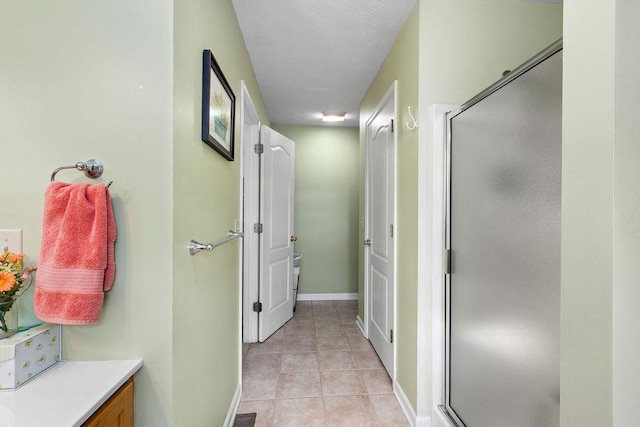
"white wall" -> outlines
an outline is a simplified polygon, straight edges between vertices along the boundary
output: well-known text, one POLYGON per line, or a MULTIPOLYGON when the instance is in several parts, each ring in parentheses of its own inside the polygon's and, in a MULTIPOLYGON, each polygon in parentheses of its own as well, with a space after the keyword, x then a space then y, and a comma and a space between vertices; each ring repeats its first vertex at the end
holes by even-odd
MULTIPOLYGON (((116 249, 117 274, 113 290, 107 295, 101 321, 93 326, 63 327, 63 358, 68 359, 109 359, 143 357, 146 364, 136 378, 136 420, 139 425, 166 426, 171 424, 172 270, 171 266, 172 222, 171 187, 172 175, 172 1, 150 0, 100 2, 73 0, 63 2, 4 0, 0 12, 0 156, 1 197, 0 226, 22 228, 24 232, 24 249, 31 263, 37 262, 40 247, 43 197, 52 169, 94 157, 105 164, 104 180, 114 180, 111 190, 118 229, 116 249)), ((69 182, 88 182, 83 174, 72 170, 60 172, 57 178, 69 182)))
POLYGON ((563 138, 561 240, 561 425, 611 425, 612 385, 611 381, 613 240, 614 212, 613 206, 615 97, 615 3, 590 0, 577 3, 568 2, 564 5, 563 138))
POLYGON ((640 31, 637 20, 640 15, 640 3, 634 0, 618 0, 616 4, 615 117, 615 132, 613 191, 613 313, 612 384, 613 402, 612 425, 622 427, 638 425, 638 385, 640 381, 640 336, 637 329, 640 324, 640 311, 637 306, 640 298, 640 122, 637 117, 640 112, 640 31))

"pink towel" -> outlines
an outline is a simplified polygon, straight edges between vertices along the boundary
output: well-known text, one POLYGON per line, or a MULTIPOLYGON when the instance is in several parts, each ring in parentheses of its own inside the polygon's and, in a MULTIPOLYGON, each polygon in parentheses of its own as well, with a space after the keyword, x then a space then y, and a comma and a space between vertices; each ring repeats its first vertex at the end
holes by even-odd
POLYGON ((52 182, 46 190, 42 240, 34 298, 35 315, 43 321, 62 324, 89 324, 98 322, 104 298, 104 292, 111 289, 115 275, 114 245, 116 238, 116 227, 109 194, 105 185, 69 184, 61 182, 52 182))

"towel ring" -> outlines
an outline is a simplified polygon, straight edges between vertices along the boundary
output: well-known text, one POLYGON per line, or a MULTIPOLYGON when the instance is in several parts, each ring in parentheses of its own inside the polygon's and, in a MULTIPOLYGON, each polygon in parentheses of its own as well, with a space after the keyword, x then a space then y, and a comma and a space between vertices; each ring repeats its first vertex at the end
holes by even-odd
MULTIPOLYGON (((78 162, 74 165, 70 166, 64 166, 56 168, 53 172, 51 176, 51 182, 53 182, 57 173, 62 170, 67 169, 75 169, 79 171, 83 171, 88 178, 95 179, 101 176, 104 170, 104 165, 98 160, 94 159, 90 159, 85 162, 78 162)), ((111 185, 112 181, 107 185, 107 189, 111 185)))

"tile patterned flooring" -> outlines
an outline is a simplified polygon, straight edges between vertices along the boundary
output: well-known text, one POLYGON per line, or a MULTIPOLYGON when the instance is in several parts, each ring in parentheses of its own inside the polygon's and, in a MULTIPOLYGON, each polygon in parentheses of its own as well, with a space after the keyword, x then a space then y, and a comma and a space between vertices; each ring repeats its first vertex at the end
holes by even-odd
POLYGON ((257 413, 256 426, 287 427, 336 426, 355 427, 362 426, 397 427, 409 425, 393 393, 391 381, 377 355, 356 324, 357 301, 298 301, 293 318, 263 343, 247 344, 243 345, 243 392, 238 413, 257 413))

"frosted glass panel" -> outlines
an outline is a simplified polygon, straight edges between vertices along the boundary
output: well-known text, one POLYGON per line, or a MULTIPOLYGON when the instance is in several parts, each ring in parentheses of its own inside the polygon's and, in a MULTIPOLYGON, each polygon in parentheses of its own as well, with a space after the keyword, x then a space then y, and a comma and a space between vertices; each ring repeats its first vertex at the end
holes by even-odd
POLYGON ((556 54, 451 120, 450 245, 452 252, 452 272, 450 279, 449 407, 469 427, 538 427, 559 425, 560 281, 561 104, 562 52, 556 54))

